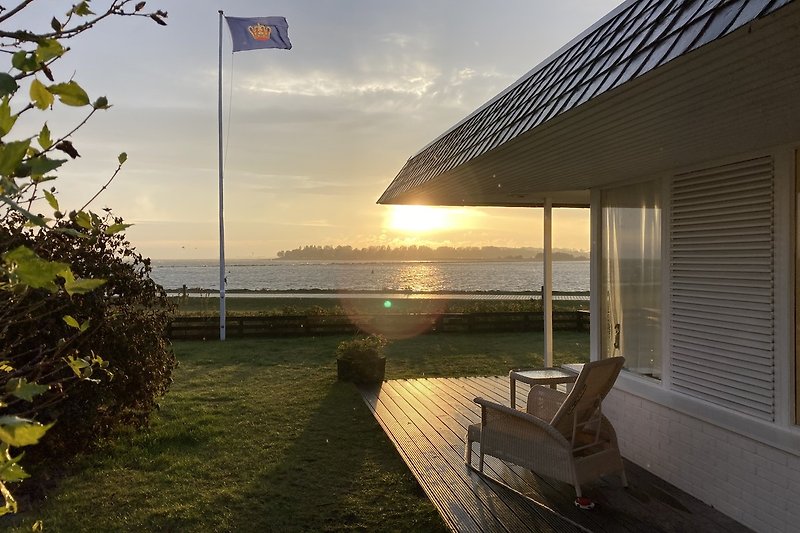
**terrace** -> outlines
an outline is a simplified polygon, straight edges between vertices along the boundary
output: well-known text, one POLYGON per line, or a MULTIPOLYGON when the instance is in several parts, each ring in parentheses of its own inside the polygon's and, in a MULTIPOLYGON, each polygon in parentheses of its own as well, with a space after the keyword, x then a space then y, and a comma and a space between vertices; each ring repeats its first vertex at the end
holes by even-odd
MULTIPOLYGON (((472 400, 476 395, 507 405, 509 396, 508 378, 496 376, 397 380, 386 381, 377 387, 360 389, 364 400, 397 450, 451 530, 458 532, 501 531, 555 531, 559 532, 582 531, 610 532, 671 531, 681 532, 701 529, 707 533, 750 531, 742 525, 634 464, 626 460, 629 487, 624 489, 614 475, 587 487, 587 493, 596 503, 596 508, 588 512, 574 507, 574 489, 567 484, 537 476, 531 472, 486 455, 486 476, 470 470, 464 463, 463 456, 467 425, 480 421, 480 408, 472 400)), ((528 387, 520 384, 517 388, 517 403, 524 405, 528 387)))

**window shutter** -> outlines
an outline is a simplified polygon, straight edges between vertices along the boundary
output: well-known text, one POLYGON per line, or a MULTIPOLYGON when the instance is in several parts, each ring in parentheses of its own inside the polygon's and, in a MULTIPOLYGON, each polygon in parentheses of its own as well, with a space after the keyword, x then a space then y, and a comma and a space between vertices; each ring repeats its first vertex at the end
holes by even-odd
POLYGON ((771 156, 675 176, 672 182, 670 224, 671 382, 674 389, 703 400, 763 419, 774 420, 774 267, 773 164, 771 156))

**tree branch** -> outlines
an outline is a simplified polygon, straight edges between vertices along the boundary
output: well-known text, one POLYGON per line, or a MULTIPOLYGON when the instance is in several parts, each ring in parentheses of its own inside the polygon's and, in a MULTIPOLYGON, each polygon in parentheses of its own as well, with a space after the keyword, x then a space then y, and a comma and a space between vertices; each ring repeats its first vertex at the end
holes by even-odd
POLYGON ((90 204, 108 187, 116 176, 117 176, 121 169, 123 163, 119 163, 117 168, 112 175, 108 180, 101 188, 101 189, 96 192, 94 196, 90 199, 81 207, 79 211, 83 211, 90 204))
POLYGON ((35 0, 25 0, 13 8, 7 11, 2 15, 0 15, 0 23, 5 21, 21 11, 35 0))

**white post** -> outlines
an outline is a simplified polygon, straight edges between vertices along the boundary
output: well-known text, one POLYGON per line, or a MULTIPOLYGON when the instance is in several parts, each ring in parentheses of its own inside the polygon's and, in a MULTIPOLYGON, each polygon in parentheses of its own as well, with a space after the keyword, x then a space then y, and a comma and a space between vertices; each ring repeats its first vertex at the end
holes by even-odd
POLYGON ((544 208, 544 248, 543 252, 544 258, 542 298, 543 305, 544 325, 544 363, 546 367, 553 367, 553 325, 552 284, 552 199, 549 197, 545 199, 544 208))
POLYGON ((219 9, 219 41, 218 64, 218 162, 219 184, 219 213, 220 257, 219 262, 220 284, 219 290, 220 312, 220 340, 224 341, 226 337, 225 327, 226 323, 225 292, 225 263, 224 240, 224 222, 223 209, 224 205, 223 186, 223 135, 222 86, 222 42, 223 20, 223 11, 219 9))

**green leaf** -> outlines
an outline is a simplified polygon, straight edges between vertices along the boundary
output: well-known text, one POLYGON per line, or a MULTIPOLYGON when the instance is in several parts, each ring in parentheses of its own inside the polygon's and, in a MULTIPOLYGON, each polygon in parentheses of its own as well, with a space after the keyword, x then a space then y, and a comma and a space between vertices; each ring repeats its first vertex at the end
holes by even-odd
POLYGON ((36 60, 40 63, 44 63, 58 57, 62 56, 65 51, 61 44, 56 39, 43 39, 38 42, 38 46, 35 54, 36 60))
POLYGON ((13 176, 22 162, 26 154, 30 144, 30 139, 22 141, 16 141, 0 146, 0 174, 7 176, 13 176))
POLYGON ((12 66, 17 69, 23 72, 34 72, 38 67, 34 53, 30 53, 26 51, 22 50, 13 54, 12 59, 12 66))
POLYGON ((42 128, 38 137, 38 142, 42 149, 47 150, 52 147, 53 143, 50 130, 45 122, 42 128))
POLYGON ((83 211, 80 211, 75 214, 75 222, 80 226, 86 229, 92 229, 92 223, 91 216, 87 213, 83 211))
POLYGON ((27 164, 30 171, 30 175, 34 178, 42 177, 49 172, 58 168, 68 160, 52 159, 45 156, 38 156, 27 161, 27 164))
POLYGON ((70 296, 76 294, 84 294, 90 292, 106 283, 106 279, 77 279, 73 280, 68 280, 65 284, 65 289, 70 296))
POLYGON ((89 2, 83 1, 73 6, 73 8, 67 13, 67 17, 73 13, 79 16, 89 16, 95 14, 91 10, 89 6, 89 2))
POLYGON ((36 396, 50 389, 48 385, 41 385, 34 383, 30 383, 24 378, 13 378, 8 380, 6 385, 5 392, 11 394, 16 397, 30 402, 36 396))
POLYGON ((50 85, 47 89, 53 94, 58 96, 60 101, 66 105, 78 107, 85 106, 90 104, 90 100, 88 95, 78 83, 74 81, 69 81, 69 82, 50 85))
POLYGON ((75 370, 81 370, 91 366, 91 363, 82 358, 76 358, 72 356, 68 356, 67 361, 68 365, 75 370))
POLYGON ((91 363, 82 358, 76 358, 72 356, 69 356, 66 361, 77 377, 83 379, 87 379, 92 375, 93 371, 91 363))
POLYGON ((70 315, 64 315, 63 320, 67 325, 76 329, 80 329, 80 325, 78 321, 73 317, 70 315))
POLYGON ((81 333, 87 331, 90 326, 90 320, 86 320, 81 324, 79 329, 81 333))
POLYGON ((9 462, 0 469, 0 479, 4 482, 17 482, 30 477, 20 465, 16 462, 9 462))
MULTIPOLYGON (((34 214, 17 204, 9 197, 0 195, 0 202, 3 202, 24 216, 29 221, 28 224, 32 224, 36 226, 44 226, 47 221, 43 218, 34 214)), ((0 181, 5 184, 8 180, 3 176, 0 181)))
POLYGON ((51 208, 55 210, 59 210, 59 205, 57 200, 55 196, 50 192, 46 190, 45 189, 44 194, 46 199, 51 208))
POLYGON ((19 87, 15 79, 10 74, 2 72, 4 73, 0 73, 0 96, 4 97, 11 95, 16 92, 19 87))
POLYGON ((38 79, 34 79, 31 84, 30 89, 30 96, 31 100, 37 108, 44 110, 48 109, 54 102, 54 94, 43 84, 38 79))
POLYGON ((0 105, 0 137, 4 136, 11 131, 17 119, 17 115, 12 115, 8 96, 4 97, 0 105))
POLYGON ((98 99, 91 105, 96 109, 108 109, 112 106, 109 105, 107 97, 103 96, 103 97, 96 98, 98 99))
POLYGON ((127 228, 132 226, 132 224, 117 223, 110 226, 104 231, 108 235, 112 235, 124 230, 127 228))
POLYGON ((13 415, 0 417, 0 440, 12 446, 24 446, 37 444, 40 439, 53 424, 44 425, 35 421, 18 417, 13 415))
POLYGON ((76 279, 71 271, 59 274, 65 279, 64 287, 68 294, 71 296, 75 294, 84 294, 90 292, 106 283, 106 279, 93 279, 89 278, 85 279, 76 279))
POLYGON ((72 228, 53 228, 52 231, 72 236, 73 237, 84 239, 88 239, 89 235, 78 231, 72 228))
POLYGON ((33 288, 42 288, 54 293, 58 290, 55 280, 57 276, 72 275, 68 264, 44 260, 37 255, 30 249, 24 246, 20 246, 2 256, 9 269, 9 278, 13 284, 24 285, 33 288))
POLYGON ((120 153, 118 157, 118 161, 120 165, 124 164, 127 160, 127 153, 123 152, 121 153, 120 153))
POLYGON ((10 361, 4 360, 0 362, 0 371, 7 372, 5 373, 13 372, 14 368, 10 365, 10 361))

